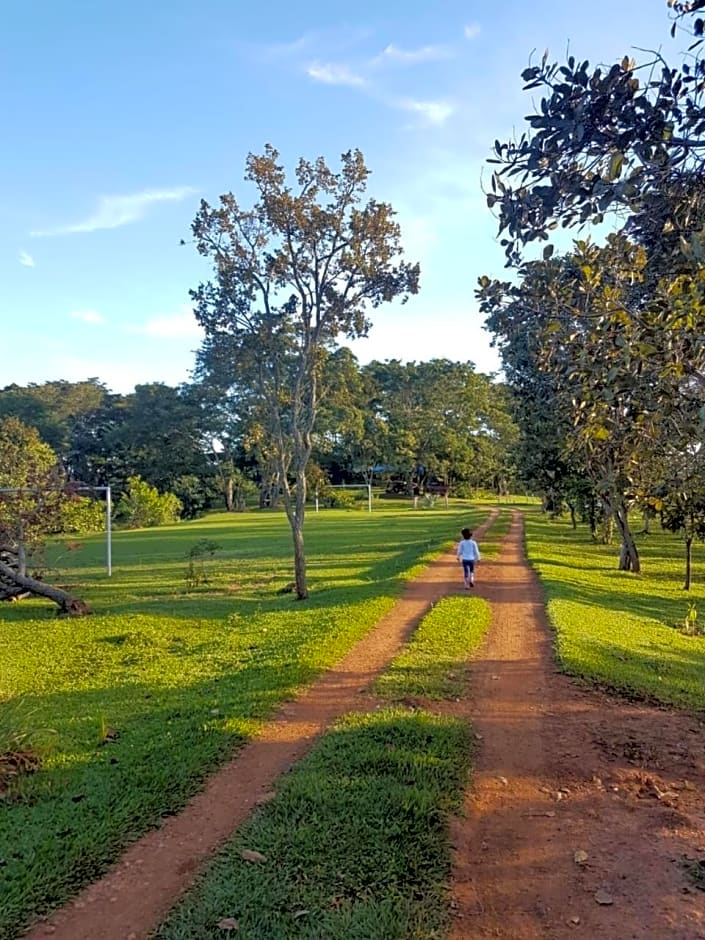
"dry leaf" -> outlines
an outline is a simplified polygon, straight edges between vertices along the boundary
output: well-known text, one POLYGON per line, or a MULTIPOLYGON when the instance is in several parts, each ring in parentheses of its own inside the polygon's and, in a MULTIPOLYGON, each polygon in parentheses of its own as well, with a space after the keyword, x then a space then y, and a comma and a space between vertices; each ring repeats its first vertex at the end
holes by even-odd
POLYGON ((264 805, 269 802, 276 798, 277 792, 271 791, 263 794, 255 800, 256 805, 264 805))
POLYGON ((261 853, 255 850, 244 849, 240 853, 242 859, 248 862, 259 863, 267 861, 267 857, 261 853))
POLYGON ((694 791, 696 788, 694 784, 690 781, 688 780, 684 780, 683 783, 683 788, 688 791, 694 791))
POLYGON ((237 931, 239 928, 239 921, 234 918, 228 917, 220 920, 216 925, 219 929, 227 931, 237 931))
POLYGON ((576 850, 574 853, 574 859, 575 863, 582 865, 586 863, 589 857, 587 852, 583 850, 576 850))
POLYGON ((508 786, 508 782, 509 783, 507 778, 503 776, 499 776, 501 777, 498 777, 499 782, 504 786, 508 786))
POLYGON ((610 893, 603 889, 600 889, 595 893, 594 898, 599 905, 608 906, 614 904, 614 899, 610 893))

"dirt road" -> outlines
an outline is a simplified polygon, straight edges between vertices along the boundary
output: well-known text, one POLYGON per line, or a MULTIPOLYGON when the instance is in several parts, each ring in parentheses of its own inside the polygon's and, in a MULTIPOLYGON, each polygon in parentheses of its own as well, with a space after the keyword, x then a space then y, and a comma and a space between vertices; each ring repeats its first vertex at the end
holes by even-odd
POLYGON ((493 622, 486 641, 474 664, 471 714, 480 739, 474 781, 465 798, 465 817, 454 823, 453 939, 556 940, 569 937, 600 937, 606 940, 703 940, 705 936, 705 893, 692 888, 682 869, 684 856, 705 860, 705 733, 698 719, 671 711, 630 705, 597 692, 583 690, 556 671, 539 583, 524 561, 522 519, 517 515, 500 559, 482 566, 477 591, 493 605, 493 622))

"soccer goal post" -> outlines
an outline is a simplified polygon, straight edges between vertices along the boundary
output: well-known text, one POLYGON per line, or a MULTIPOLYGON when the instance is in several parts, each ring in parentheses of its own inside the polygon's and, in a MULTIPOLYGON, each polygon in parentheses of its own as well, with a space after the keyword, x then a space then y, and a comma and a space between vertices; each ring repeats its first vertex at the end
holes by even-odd
MULTIPOLYGON (((362 489, 367 491, 368 512, 372 513, 372 488, 371 484, 339 484, 335 485, 326 485, 326 489, 334 489, 338 488, 343 489, 362 489)), ((315 510, 317 514, 319 511, 319 492, 317 487, 315 493, 315 510)))
MULTIPOLYGON (((108 577, 112 577, 112 493, 111 486, 80 486, 71 488, 73 492, 96 493, 105 493, 106 542, 106 572, 108 577)), ((30 487, 10 487, 8 488, 0 488, 0 493, 13 493, 17 494, 33 492, 36 494, 39 491, 30 487)), ((51 492, 58 491, 51 489, 51 492)))

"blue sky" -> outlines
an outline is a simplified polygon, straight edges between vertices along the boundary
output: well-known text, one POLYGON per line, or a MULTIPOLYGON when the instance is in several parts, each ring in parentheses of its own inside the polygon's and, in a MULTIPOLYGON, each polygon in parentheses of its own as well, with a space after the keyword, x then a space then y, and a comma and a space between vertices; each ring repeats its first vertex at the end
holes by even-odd
POLYGON ((5 120, 5 145, 0 151, 0 318, 3 342, 0 385, 97 376, 115 391, 127 392, 138 382, 161 381, 175 384, 188 378, 200 336, 189 307, 188 291, 208 274, 192 247, 180 247, 201 197, 211 201, 231 188, 246 204, 249 192, 242 181, 245 156, 272 142, 287 165, 322 154, 334 164, 342 151, 359 146, 372 170, 370 193, 397 208, 409 259, 422 262, 422 292, 405 306, 378 309, 369 339, 352 344, 361 362, 376 358, 427 359, 436 356, 473 361, 485 372, 498 367, 472 298, 477 276, 503 272, 503 255, 481 191, 481 169, 495 138, 507 139, 531 106, 518 78, 533 49, 561 58, 568 45, 575 56, 608 63, 638 47, 672 49, 665 0, 593 0, 588 5, 554 0, 508 0, 495 4, 466 0, 364 0, 354 3, 211 0, 123 0, 115 4, 86 0, 27 0, 5 6, 0 44, 0 92, 5 120))

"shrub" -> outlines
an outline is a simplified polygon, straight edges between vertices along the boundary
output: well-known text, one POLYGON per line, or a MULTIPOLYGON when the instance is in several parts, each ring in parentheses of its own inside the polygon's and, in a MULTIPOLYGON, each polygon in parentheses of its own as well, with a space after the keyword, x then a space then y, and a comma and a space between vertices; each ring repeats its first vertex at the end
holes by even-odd
POLYGON ((61 509, 61 533, 76 533, 85 534, 102 531, 105 527, 105 507, 100 501, 86 497, 76 496, 65 503, 61 509))
POLYGON ((172 493, 160 494, 157 489, 149 484, 138 476, 128 478, 126 491, 121 498, 118 505, 118 515, 128 528, 143 528, 170 524, 179 520, 182 508, 180 500, 172 493))

